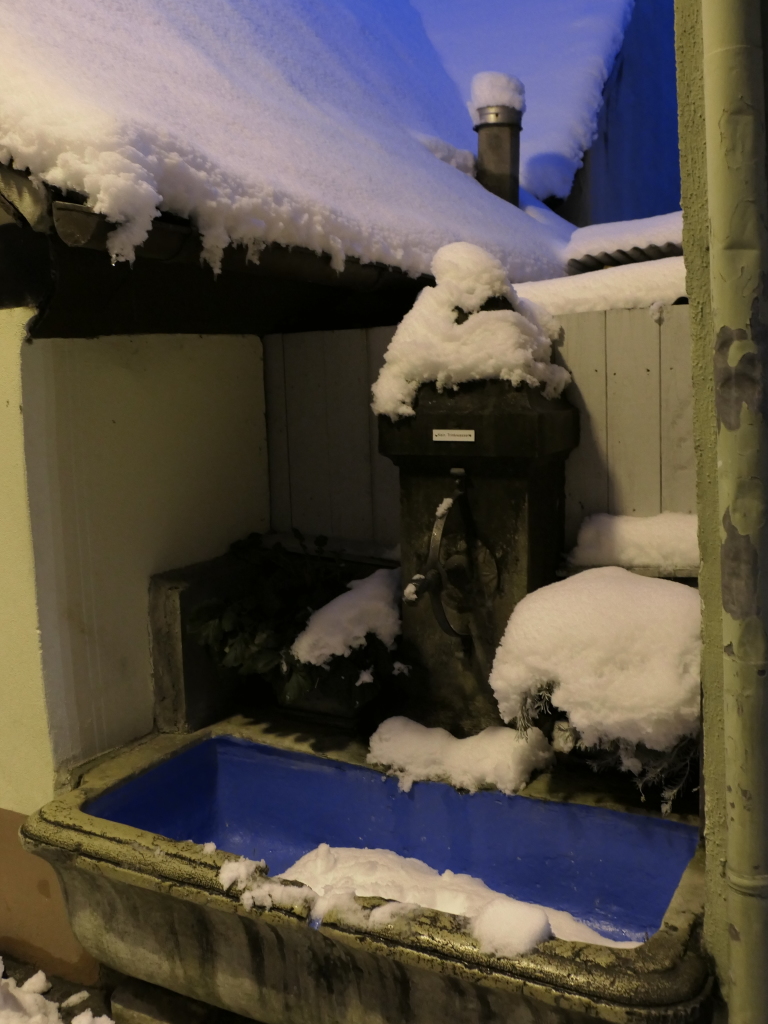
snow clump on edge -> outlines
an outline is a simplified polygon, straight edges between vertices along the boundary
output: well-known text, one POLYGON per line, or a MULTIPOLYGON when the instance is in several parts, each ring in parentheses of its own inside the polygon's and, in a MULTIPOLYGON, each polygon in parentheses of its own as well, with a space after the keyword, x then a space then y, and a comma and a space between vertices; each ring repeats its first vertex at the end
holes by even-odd
POLYGON ((533 771, 546 768, 553 758, 552 749, 540 729, 530 728, 525 737, 516 730, 504 727, 489 727, 476 735, 458 739, 442 728, 429 728, 404 717, 393 717, 382 723, 371 737, 367 762, 391 767, 391 774, 398 776, 400 790, 409 792, 413 783, 420 780, 449 781, 453 786, 474 792, 482 786, 490 785, 509 795, 516 793, 526 784, 533 771))
POLYGON ((386 352, 384 365, 372 389, 374 413, 396 418, 414 414, 413 403, 420 384, 435 380, 439 390, 465 382, 486 379, 508 380, 514 385, 543 386, 547 398, 558 396, 571 379, 566 369, 550 362, 554 323, 542 307, 518 298, 500 261, 481 248, 465 241, 442 246, 433 257, 432 268, 437 286, 424 288, 409 313, 402 320, 386 352), (481 310, 482 306, 492 297, 508 299, 513 309, 481 310), (456 322, 457 308, 469 314, 462 324, 456 322))
POLYGON ((471 99, 468 108, 474 124, 478 124, 480 120, 479 111, 482 107, 499 105, 506 106, 524 113, 526 108, 525 99, 525 89, 523 84, 518 78, 499 72, 481 72, 474 75, 471 85, 471 99))
POLYGON ((400 582, 400 569, 379 569, 367 578, 350 581, 347 591, 317 610, 311 615, 305 628, 292 645, 291 652, 299 661, 319 666, 327 664, 333 656, 348 656, 353 649, 364 646, 367 634, 374 633, 387 647, 391 647, 400 630, 399 598, 400 582))
POLYGON ((685 567, 691 569, 697 568, 700 560, 698 541, 698 520, 695 514, 665 512, 658 515, 643 517, 600 513, 587 517, 580 527, 576 545, 567 559, 572 566, 591 567, 613 565, 628 567, 653 567, 665 572, 685 567))
POLYGON ((490 680, 504 720, 510 721, 521 713, 527 697, 553 684, 552 703, 567 714, 571 726, 579 731, 584 746, 596 746, 619 739, 660 751, 670 750, 682 737, 695 735, 699 728, 700 684, 700 600, 696 589, 667 580, 641 576, 615 566, 588 570, 528 594, 516 606, 496 654, 490 680))
MULTIPOLYGON (((3 962, 0 956, 0 1024, 62 1024, 57 1003, 45 999, 43 993, 49 990, 50 985, 44 973, 40 970, 19 987, 13 978, 7 979, 2 978, 3 962)), ((72 1024, 115 1024, 106 1014, 95 1019, 91 1010, 87 1009, 73 1018, 72 1024)))

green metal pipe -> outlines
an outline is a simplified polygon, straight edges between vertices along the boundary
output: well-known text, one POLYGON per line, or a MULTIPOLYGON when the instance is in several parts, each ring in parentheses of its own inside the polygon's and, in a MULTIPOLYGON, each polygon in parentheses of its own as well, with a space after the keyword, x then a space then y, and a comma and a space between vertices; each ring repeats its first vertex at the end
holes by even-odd
POLYGON ((702 0, 703 61, 715 398, 718 423, 717 439, 719 511, 721 530, 721 572, 724 693, 725 779, 727 810, 727 923, 729 938, 728 1005, 731 1024, 751 1024, 768 1021, 768 715, 766 619, 768 615, 768 530, 765 525, 768 436, 764 415, 763 379, 768 343, 768 304, 765 297, 768 267, 768 203, 762 10, 760 0, 702 0))

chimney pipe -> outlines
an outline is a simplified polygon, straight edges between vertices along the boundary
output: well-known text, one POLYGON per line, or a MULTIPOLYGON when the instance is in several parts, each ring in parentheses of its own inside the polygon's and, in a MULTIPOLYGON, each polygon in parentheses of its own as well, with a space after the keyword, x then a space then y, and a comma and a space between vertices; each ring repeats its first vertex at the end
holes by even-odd
POLYGON ((477 180, 488 190, 514 205, 519 206, 520 133, 521 129, 522 111, 506 105, 491 105, 477 107, 477 122, 473 128, 478 134, 477 180))

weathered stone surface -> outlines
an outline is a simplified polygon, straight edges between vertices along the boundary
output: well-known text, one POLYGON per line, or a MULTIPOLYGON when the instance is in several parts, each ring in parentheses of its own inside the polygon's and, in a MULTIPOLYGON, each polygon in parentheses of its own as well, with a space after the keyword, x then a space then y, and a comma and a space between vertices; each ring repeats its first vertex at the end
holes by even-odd
MULTIPOLYGON (((192 842, 179 842, 84 814, 81 807, 87 800, 213 733, 229 732, 264 743, 269 729, 239 721, 186 736, 157 735, 97 764, 82 775, 79 787, 59 797, 25 822, 21 833, 26 847, 51 861, 59 874, 75 934, 96 959, 128 975, 263 1024, 476 1024, 499 1024, 512 1020, 535 1024, 561 1024, 598 1019, 622 1024, 639 1021, 684 1024, 700 1019, 708 992, 708 965, 697 946, 702 902, 702 865, 698 856, 687 869, 659 932, 637 949, 613 950, 555 939, 514 960, 485 955, 457 917, 429 910, 367 933, 329 918, 317 930, 297 911, 244 909, 236 893, 222 891, 217 875, 228 854, 220 850, 207 855, 192 842)), ((276 746, 306 750, 308 738, 273 735, 276 746)), ((328 750, 324 756, 359 763, 360 750, 328 750)))

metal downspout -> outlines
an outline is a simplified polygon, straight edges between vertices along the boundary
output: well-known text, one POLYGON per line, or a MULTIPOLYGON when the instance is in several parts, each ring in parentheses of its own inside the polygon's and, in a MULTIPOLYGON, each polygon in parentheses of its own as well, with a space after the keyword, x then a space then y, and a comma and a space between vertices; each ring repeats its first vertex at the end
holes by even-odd
POLYGON ((715 399, 718 423, 718 471, 723 617, 725 776, 728 818, 726 875, 728 891, 729 973, 727 999, 731 1024, 768 1022, 768 718, 766 621, 768 617, 768 531, 765 520, 768 437, 764 415, 763 378, 766 359, 768 312, 765 293, 768 267, 768 183, 766 179, 765 102, 760 0, 702 0, 705 110, 715 399))

